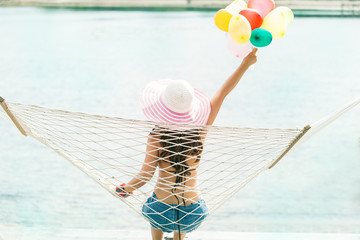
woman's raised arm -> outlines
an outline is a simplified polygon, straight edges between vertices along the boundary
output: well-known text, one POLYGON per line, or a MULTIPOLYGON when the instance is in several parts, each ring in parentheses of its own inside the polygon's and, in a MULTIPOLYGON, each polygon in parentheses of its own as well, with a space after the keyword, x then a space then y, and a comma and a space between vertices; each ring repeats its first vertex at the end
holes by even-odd
POLYGON ((248 68, 255 63, 256 63, 257 59, 256 53, 258 48, 254 48, 243 60, 239 67, 236 70, 225 82, 215 94, 211 100, 211 112, 209 116, 209 118, 207 122, 207 125, 212 125, 216 118, 223 102, 226 97, 236 86, 248 68))

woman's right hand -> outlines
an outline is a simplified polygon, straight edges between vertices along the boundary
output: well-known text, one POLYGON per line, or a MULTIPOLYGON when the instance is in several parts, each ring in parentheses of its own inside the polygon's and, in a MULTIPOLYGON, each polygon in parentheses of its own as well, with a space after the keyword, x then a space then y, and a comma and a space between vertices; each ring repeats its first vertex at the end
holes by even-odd
POLYGON ((246 65, 248 67, 249 67, 257 62, 257 58, 256 53, 258 49, 256 48, 255 48, 243 59, 242 63, 246 65))
POLYGON ((127 192, 125 189, 126 185, 124 183, 122 184, 118 187, 116 186, 115 190, 118 196, 123 197, 121 198, 126 198, 132 195, 134 193, 130 192, 127 192))

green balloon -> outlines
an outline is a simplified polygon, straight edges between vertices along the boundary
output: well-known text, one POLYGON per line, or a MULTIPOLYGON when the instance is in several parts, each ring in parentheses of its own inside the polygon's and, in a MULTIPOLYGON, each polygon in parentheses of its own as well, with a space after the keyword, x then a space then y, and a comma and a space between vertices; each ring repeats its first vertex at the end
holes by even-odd
POLYGON ((269 45, 272 41, 272 36, 270 32, 262 28, 257 28, 252 31, 250 39, 251 44, 255 46, 256 47, 265 47, 269 45))

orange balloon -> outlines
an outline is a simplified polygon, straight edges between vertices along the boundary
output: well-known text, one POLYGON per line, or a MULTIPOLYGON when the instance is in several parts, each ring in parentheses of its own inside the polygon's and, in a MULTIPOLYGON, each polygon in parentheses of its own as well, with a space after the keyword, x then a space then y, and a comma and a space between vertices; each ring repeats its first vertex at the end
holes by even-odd
POLYGON ((251 30, 255 30, 253 29, 258 28, 262 25, 263 20, 261 14, 257 10, 249 8, 241 10, 239 14, 244 16, 249 22, 251 26, 251 30))

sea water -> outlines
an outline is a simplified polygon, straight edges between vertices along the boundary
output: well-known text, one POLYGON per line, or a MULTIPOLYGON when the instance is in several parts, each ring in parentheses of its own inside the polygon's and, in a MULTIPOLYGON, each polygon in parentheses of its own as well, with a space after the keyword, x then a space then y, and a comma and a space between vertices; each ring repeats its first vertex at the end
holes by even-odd
MULTIPOLYGON (((145 119, 140 109, 139 98, 142 87, 150 81, 163 78, 186 79, 195 87, 211 96, 241 62, 227 51, 225 34, 215 27, 213 21, 214 12, 78 11, 66 9, 28 8, 0 8, 0 95, 10 102, 40 105, 46 107, 128 118, 145 119)), ((275 39, 271 45, 258 51, 258 60, 253 71, 248 71, 236 88, 226 100, 215 124, 225 126, 280 128, 300 128, 325 116, 360 95, 360 18, 296 18, 283 39, 275 39)), ((360 105, 283 159, 276 167, 263 173, 217 210, 199 229, 205 231, 318 232, 360 233, 360 105)), ((23 137, 14 126, 6 121, 0 121, 0 224, 12 224, 23 227, 55 229, 78 228, 148 230, 149 224, 120 201, 112 196, 67 161, 33 139, 23 137)))

